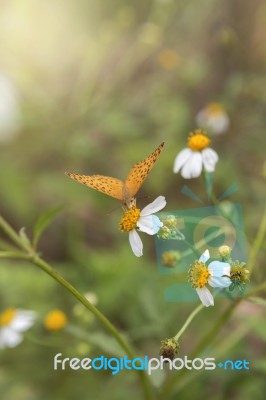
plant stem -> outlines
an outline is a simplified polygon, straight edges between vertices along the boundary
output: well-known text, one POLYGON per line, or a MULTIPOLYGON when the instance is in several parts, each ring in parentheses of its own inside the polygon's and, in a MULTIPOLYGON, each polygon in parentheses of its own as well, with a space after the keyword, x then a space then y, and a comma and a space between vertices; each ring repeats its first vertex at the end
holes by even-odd
POLYGON ((266 206, 264 212, 264 213, 255 239, 253 243, 252 250, 251 248, 248 264, 248 268, 250 272, 251 273, 254 267, 256 261, 257 255, 261 246, 263 242, 266 230, 266 206))
MULTIPOLYGON (((37 256, 28 255, 16 253, 6 252, 1 252, 0 257, 5 255, 5 258, 16 258, 26 260, 32 263, 40 268, 53 278, 77 299, 81 303, 90 311, 94 314, 97 319, 101 322, 109 333, 114 337, 121 347, 130 358, 133 359, 135 358, 135 354, 130 347, 119 333, 118 331, 110 321, 94 306, 72 285, 67 281, 55 270, 46 262, 37 256)), ((146 375, 145 371, 141 370, 137 370, 143 389, 145 399, 150 400, 152 399, 152 393, 150 384, 146 375)))
MULTIPOLYGON (((229 306, 219 318, 217 319, 212 328, 203 338, 193 351, 190 357, 192 359, 202 352, 202 350, 212 342, 226 322, 230 317, 241 299, 239 299, 234 303, 229 305, 229 306)), ((159 398, 161 400, 165 399, 173 393, 176 385, 179 381, 182 381, 183 377, 187 372, 186 370, 182 370, 178 375, 174 375, 163 384, 162 390, 161 394, 159 398)), ((194 310, 195 311, 198 309, 194 310)))
POLYGON ((59 283, 75 297, 80 302, 100 320, 105 327, 116 339, 121 346, 125 351, 127 355, 133 358, 134 354, 117 330, 105 316, 93 305, 73 286, 67 281, 55 270, 47 263, 43 260, 38 257, 32 258, 34 257, 28 257, 29 261, 30 261, 36 265, 48 274, 59 283))
POLYGON ((197 258, 199 258, 201 255, 201 253, 192 245, 185 239, 182 241, 190 248, 197 258))
MULTIPOLYGON (((134 360, 135 356, 133 351, 112 323, 94 306, 72 285, 66 280, 45 261, 38 256, 33 249, 30 249, 25 245, 20 237, 6 221, 0 216, 0 226, 2 229, 17 246, 24 250, 24 252, 6 251, 0 252, 0 258, 13 258, 28 261, 40 268, 54 279, 77 299, 82 304, 91 312, 95 315, 95 316, 104 326, 109 333, 114 337, 121 347, 130 358, 134 360)), ((145 371, 141 370, 136 370, 140 380, 143 390, 143 395, 146 400, 152 400, 152 389, 145 371)))
POLYGON ((182 327, 175 336, 174 338, 176 342, 178 341, 181 336, 187 328, 194 318, 204 307, 201 303, 189 316, 185 322, 182 327))
POLYGON ((22 257, 23 258, 25 254, 24 253, 20 253, 15 251, 0 251, 0 259, 2 258, 6 259, 4 258, 16 258, 18 259, 22 257))
POLYGON ((11 240, 20 248, 28 252, 29 249, 28 248, 23 242, 20 237, 14 230, 4 219, 0 214, 0 226, 2 229, 11 240))

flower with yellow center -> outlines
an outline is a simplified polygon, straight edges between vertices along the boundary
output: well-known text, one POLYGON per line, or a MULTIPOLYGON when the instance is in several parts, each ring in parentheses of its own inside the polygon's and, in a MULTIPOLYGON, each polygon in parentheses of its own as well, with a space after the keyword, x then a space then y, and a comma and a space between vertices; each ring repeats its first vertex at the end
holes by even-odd
POLYGON ((214 301, 213 297, 211 293, 207 287, 207 284, 215 288, 224 288, 230 286, 231 282, 228 276, 230 276, 230 265, 224 262, 216 261, 211 262, 208 267, 206 264, 210 257, 209 251, 207 249, 196 262, 193 264, 189 270, 189 280, 192 286, 196 291, 203 305, 207 307, 214 305, 214 301))
POLYGON ((51 311, 46 315, 44 322, 44 325, 47 330, 54 331, 58 331, 64 328, 68 321, 66 314, 63 311, 56 309, 51 311))
POLYGON ((213 149, 209 148, 210 140, 205 133, 201 129, 197 129, 189 135, 188 140, 188 147, 184 149, 176 156, 173 169, 174 173, 178 173, 181 169, 181 174, 183 178, 188 179, 199 177, 203 169, 207 172, 212 172, 215 170, 215 166, 218 160, 218 155, 213 149))
POLYGON ((199 111, 196 117, 196 122, 202 129, 206 129, 212 133, 217 135, 225 133, 228 129, 230 124, 229 118, 224 108, 221 104, 217 103, 209 103, 206 107, 199 111))
POLYGON ((13 308, 9 308, 0 313, 0 349, 7 347, 11 348, 15 347, 22 342, 23 336, 21 333, 29 329, 33 325, 35 318, 35 314, 33 311, 29 311, 21 310, 13 308))
POLYGON ((166 205, 166 201, 164 196, 159 196, 150 204, 145 207, 142 211, 134 206, 131 208, 126 210, 122 218, 121 218, 119 226, 121 231, 129 233, 129 240, 133 253, 138 257, 142 256, 143 252, 143 245, 140 237, 137 231, 137 229, 150 235, 155 235, 163 225, 159 218, 152 214, 161 210, 166 205))

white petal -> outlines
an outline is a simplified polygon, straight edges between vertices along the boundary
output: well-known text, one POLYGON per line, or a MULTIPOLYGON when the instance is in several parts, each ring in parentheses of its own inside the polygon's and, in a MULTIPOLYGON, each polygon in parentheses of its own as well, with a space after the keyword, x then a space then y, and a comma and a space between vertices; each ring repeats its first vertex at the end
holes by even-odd
POLYGON ((210 258, 210 254, 208 249, 206 250, 205 251, 200 257, 199 260, 200 261, 205 263, 210 258))
POLYGON ((207 287, 202 287, 204 288, 196 288, 196 290, 201 301, 204 306, 209 307, 207 306, 212 306, 214 305, 214 301, 213 297, 211 293, 207 287))
POLYGON ((152 215, 148 216, 140 217, 137 223, 137 225, 141 231, 146 233, 150 235, 152 235, 156 234, 163 225, 163 224, 158 217, 154 215, 152 215))
POLYGON ((180 168, 184 165, 189 158, 192 152, 193 151, 189 148, 185 148, 177 155, 174 161, 174 163, 173 172, 175 173, 179 172, 180 168))
POLYGON ((19 333, 14 331, 8 327, 6 327, 0 329, 0 349, 3 348, 7 347, 11 348, 15 347, 22 342, 23 338, 23 336, 19 333))
POLYGON ((224 288, 230 286, 231 282, 230 278, 230 264, 228 263, 218 261, 214 261, 209 264, 208 269, 211 273, 211 277, 209 278, 208 282, 212 287, 219 288, 224 288), (223 277, 223 275, 227 275, 229 277, 223 277))
POLYGON ((9 323, 9 327, 15 331, 19 332, 23 332, 27 330, 33 325, 36 315, 33 311, 17 310, 14 318, 10 324, 9 323))
POLYGON ((140 216, 147 216, 157 212, 164 208, 166 204, 166 201, 164 196, 159 196, 151 203, 145 207, 143 209, 140 214, 140 216))
POLYGON ((181 171, 181 174, 183 178, 188 179, 199 177, 201 173, 202 169, 202 154, 199 152, 192 151, 190 156, 189 158, 184 165, 181 171))
POLYGON ((217 153, 212 149, 211 148, 207 148, 202 151, 202 158, 204 167, 207 172, 212 172, 215 170, 215 166, 219 158, 217 153))
POLYGON ((140 237, 136 231, 135 229, 134 229, 129 232, 129 240, 133 253, 138 257, 142 256, 143 252, 143 245, 140 237))

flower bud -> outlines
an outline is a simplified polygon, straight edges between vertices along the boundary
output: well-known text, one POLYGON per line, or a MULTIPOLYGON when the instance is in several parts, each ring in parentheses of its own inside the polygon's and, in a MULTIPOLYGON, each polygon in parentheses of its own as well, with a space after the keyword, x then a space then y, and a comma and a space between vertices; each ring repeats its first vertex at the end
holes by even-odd
POLYGON ((167 240, 171 239, 171 231, 168 227, 164 225, 164 226, 161 227, 157 234, 157 236, 158 238, 163 240, 167 240))
POLYGON ((224 246, 220 246, 218 250, 220 256, 222 257, 226 257, 230 256, 232 250, 229 246, 223 245, 224 246))
POLYGON ((174 338, 169 338, 171 339, 166 339, 162 340, 160 349, 159 354, 164 358, 168 358, 171 360, 173 360, 174 359, 176 354, 177 354, 180 347, 179 342, 178 344, 174 338))
POLYGON ((235 264, 231 266, 230 277, 231 280, 233 281, 237 281, 245 284, 249 283, 249 271, 246 267, 246 264, 237 262, 235 262, 235 264))
POLYGON ((166 267, 174 268, 177 264, 178 262, 181 258, 180 253, 177 251, 165 251, 162 255, 161 260, 161 264, 166 267))
POLYGON ((168 228, 172 229, 176 229, 177 225, 177 219, 174 215, 171 215, 167 216, 167 218, 163 220, 164 226, 165 224, 168 228))

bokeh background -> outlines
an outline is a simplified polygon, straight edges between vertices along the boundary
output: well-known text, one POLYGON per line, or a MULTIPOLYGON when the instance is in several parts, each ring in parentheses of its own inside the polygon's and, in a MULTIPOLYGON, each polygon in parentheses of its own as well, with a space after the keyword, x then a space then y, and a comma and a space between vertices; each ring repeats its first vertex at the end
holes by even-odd
MULTIPOLYGON (((43 235, 39 248, 42 255, 83 293, 89 293, 93 300, 138 350, 139 354, 157 357, 161 340, 176 333, 195 304, 164 303, 163 290, 169 279, 158 274, 154 240, 142 234, 145 255, 137 260, 129 247, 127 235, 117 230, 122 208, 106 214, 119 205, 116 201, 70 180, 64 175, 65 171, 89 174, 96 173, 124 178, 133 164, 149 155, 164 140, 165 148, 139 194, 139 205, 143 206, 162 193, 167 199, 167 211, 200 206, 180 193, 185 180, 171 172, 176 153, 186 146, 187 133, 196 128, 195 116, 209 101, 222 103, 231 119, 228 133, 212 137, 212 147, 219 153, 220 159, 216 169, 214 188, 218 196, 236 181, 240 188, 229 200, 242 203, 249 249, 260 222, 265 200, 266 48, 266 3, 262 0, 204 0, 200 2, 180 0, 107 0, 56 0, 49 2, 42 0, 9 0, 0 2, 0 212, 17 231, 24 226, 29 236, 39 215, 51 207, 65 203, 65 208, 43 235)), ((0 310, 12 306, 34 310, 39 314, 36 324, 26 335, 25 341, 15 349, 2 350, 0 354, 0 397, 5 400, 17 400, 93 398, 110 399, 139 398, 141 392, 133 373, 124 372, 114 377, 108 372, 53 371, 53 358, 56 353, 77 357, 120 354, 117 347, 98 322, 78 305, 64 289, 35 267, 20 262, 0 260, 0 310), (43 328, 44 314, 58 307, 67 313, 72 330, 52 334, 43 328)), ((209 396, 214 399, 263 399, 265 391, 265 337, 266 327, 262 307, 242 302, 216 340, 206 351, 208 356, 215 356, 221 340, 235 330, 240 336, 225 354, 226 358, 250 360, 251 371, 213 371, 200 374, 193 379, 193 386, 185 382, 177 387, 179 399, 203 399, 209 396)), ((225 308, 229 300, 219 299, 214 309, 205 309, 183 337, 180 357, 188 354, 212 326, 215 316, 225 308)), ((265 245, 257 262, 252 280, 255 285, 265 279, 265 245)), ((206 198, 203 180, 194 178, 188 185, 199 195, 206 198)), ((161 373, 152 379, 157 386, 166 376, 161 373)))

